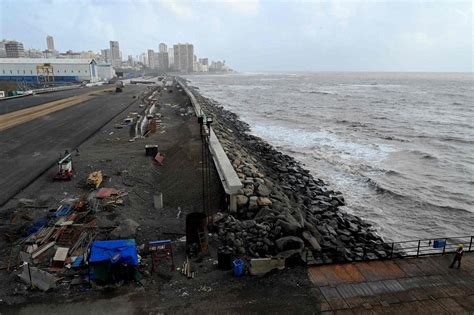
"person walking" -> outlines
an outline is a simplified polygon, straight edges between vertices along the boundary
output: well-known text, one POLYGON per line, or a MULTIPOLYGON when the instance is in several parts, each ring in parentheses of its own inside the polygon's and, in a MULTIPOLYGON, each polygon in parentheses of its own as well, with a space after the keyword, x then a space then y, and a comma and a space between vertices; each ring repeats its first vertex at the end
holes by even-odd
POLYGON ((464 253, 463 246, 464 248, 463 244, 459 244, 459 245, 455 253, 454 259, 449 267, 449 268, 453 268, 453 267, 456 262, 458 263, 457 269, 459 269, 461 264, 461 260, 463 256, 464 253))

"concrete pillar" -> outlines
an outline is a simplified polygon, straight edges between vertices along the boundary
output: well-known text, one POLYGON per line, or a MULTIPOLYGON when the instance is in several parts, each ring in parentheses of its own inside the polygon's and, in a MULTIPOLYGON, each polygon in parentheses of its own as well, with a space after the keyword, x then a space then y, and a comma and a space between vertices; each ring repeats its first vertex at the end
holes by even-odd
POLYGON ((160 193, 158 194, 153 196, 154 206, 155 209, 158 210, 162 209, 163 207, 163 198, 162 193, 160 193))
POLYGON ((237 211, 237 202, 236 195, 230 195, 229 198, 229 209, 232 213, 233 212, 237 211))

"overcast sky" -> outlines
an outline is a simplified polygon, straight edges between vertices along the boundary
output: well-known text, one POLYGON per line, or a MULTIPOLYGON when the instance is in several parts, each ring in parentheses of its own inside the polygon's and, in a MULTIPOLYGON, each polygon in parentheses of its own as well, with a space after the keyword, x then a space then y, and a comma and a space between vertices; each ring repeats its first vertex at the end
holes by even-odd
POLYGON ((0 0, 0 38, 13 39, 23 42, 25 48, 46 49, 46 35, 54 36, 56 49, 62 51, 70 49, 75 51, 90 50, 99 51, 109 46, 109 40, 118 40, 124 57, 130 54, 135 56, 149 49, 158 50, 158 44, 163 41, 169 45, 178 42, 189 42, 194 44, 196 56, 223 59, 232 67, 241 71, 285 71, 440 71, 473 72, 473 5, 471 1, 364 1, 280 1, 276 0, 204 1, 88 0, 0 0))

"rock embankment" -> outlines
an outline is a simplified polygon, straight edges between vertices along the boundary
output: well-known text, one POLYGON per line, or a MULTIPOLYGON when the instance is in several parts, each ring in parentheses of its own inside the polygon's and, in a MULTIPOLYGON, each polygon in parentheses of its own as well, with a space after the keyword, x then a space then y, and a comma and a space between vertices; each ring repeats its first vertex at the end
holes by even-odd
POLYGON ((261 139, 249 134, 249 126, 238 119, 237 115, 224 109, 214 101, 203 97, 191 88, 206 114, 213 115, 214 121, 212 126, 239 177, 244 185, 237 196, 238 209, 217 225, 219 238, 225 246, 236 254, 254 257, 281 256, 286 258, 299 255, 304 261, 313 259, 318 263, 328 263, 334 261, 350 261, 364 258, 382 258, 390 254, 391 247, 383 242, 368 223, 339 209, 345 202, 342 193, 332 190, 320 179, 315 178, 296 161, 291 157, 283 154, 261 139))

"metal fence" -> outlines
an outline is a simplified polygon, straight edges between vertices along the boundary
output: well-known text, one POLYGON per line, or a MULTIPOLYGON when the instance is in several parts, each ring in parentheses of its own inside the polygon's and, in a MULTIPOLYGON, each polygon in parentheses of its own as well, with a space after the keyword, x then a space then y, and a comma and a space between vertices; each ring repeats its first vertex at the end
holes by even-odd
POLYGON ((337 262, 364 261, 401 258, 408 257, 417 257, 433 255, 442 255, 455 252, 461 243, 465 252, 474 252, 474 236, 456 236, 454 237, 447 237, 423 239, 397 242, 373 243, 350 247, 345 247, 337 248, 330 252, 325 252, 313 254, 306 252, 306 264, 325 264, 337 262))

